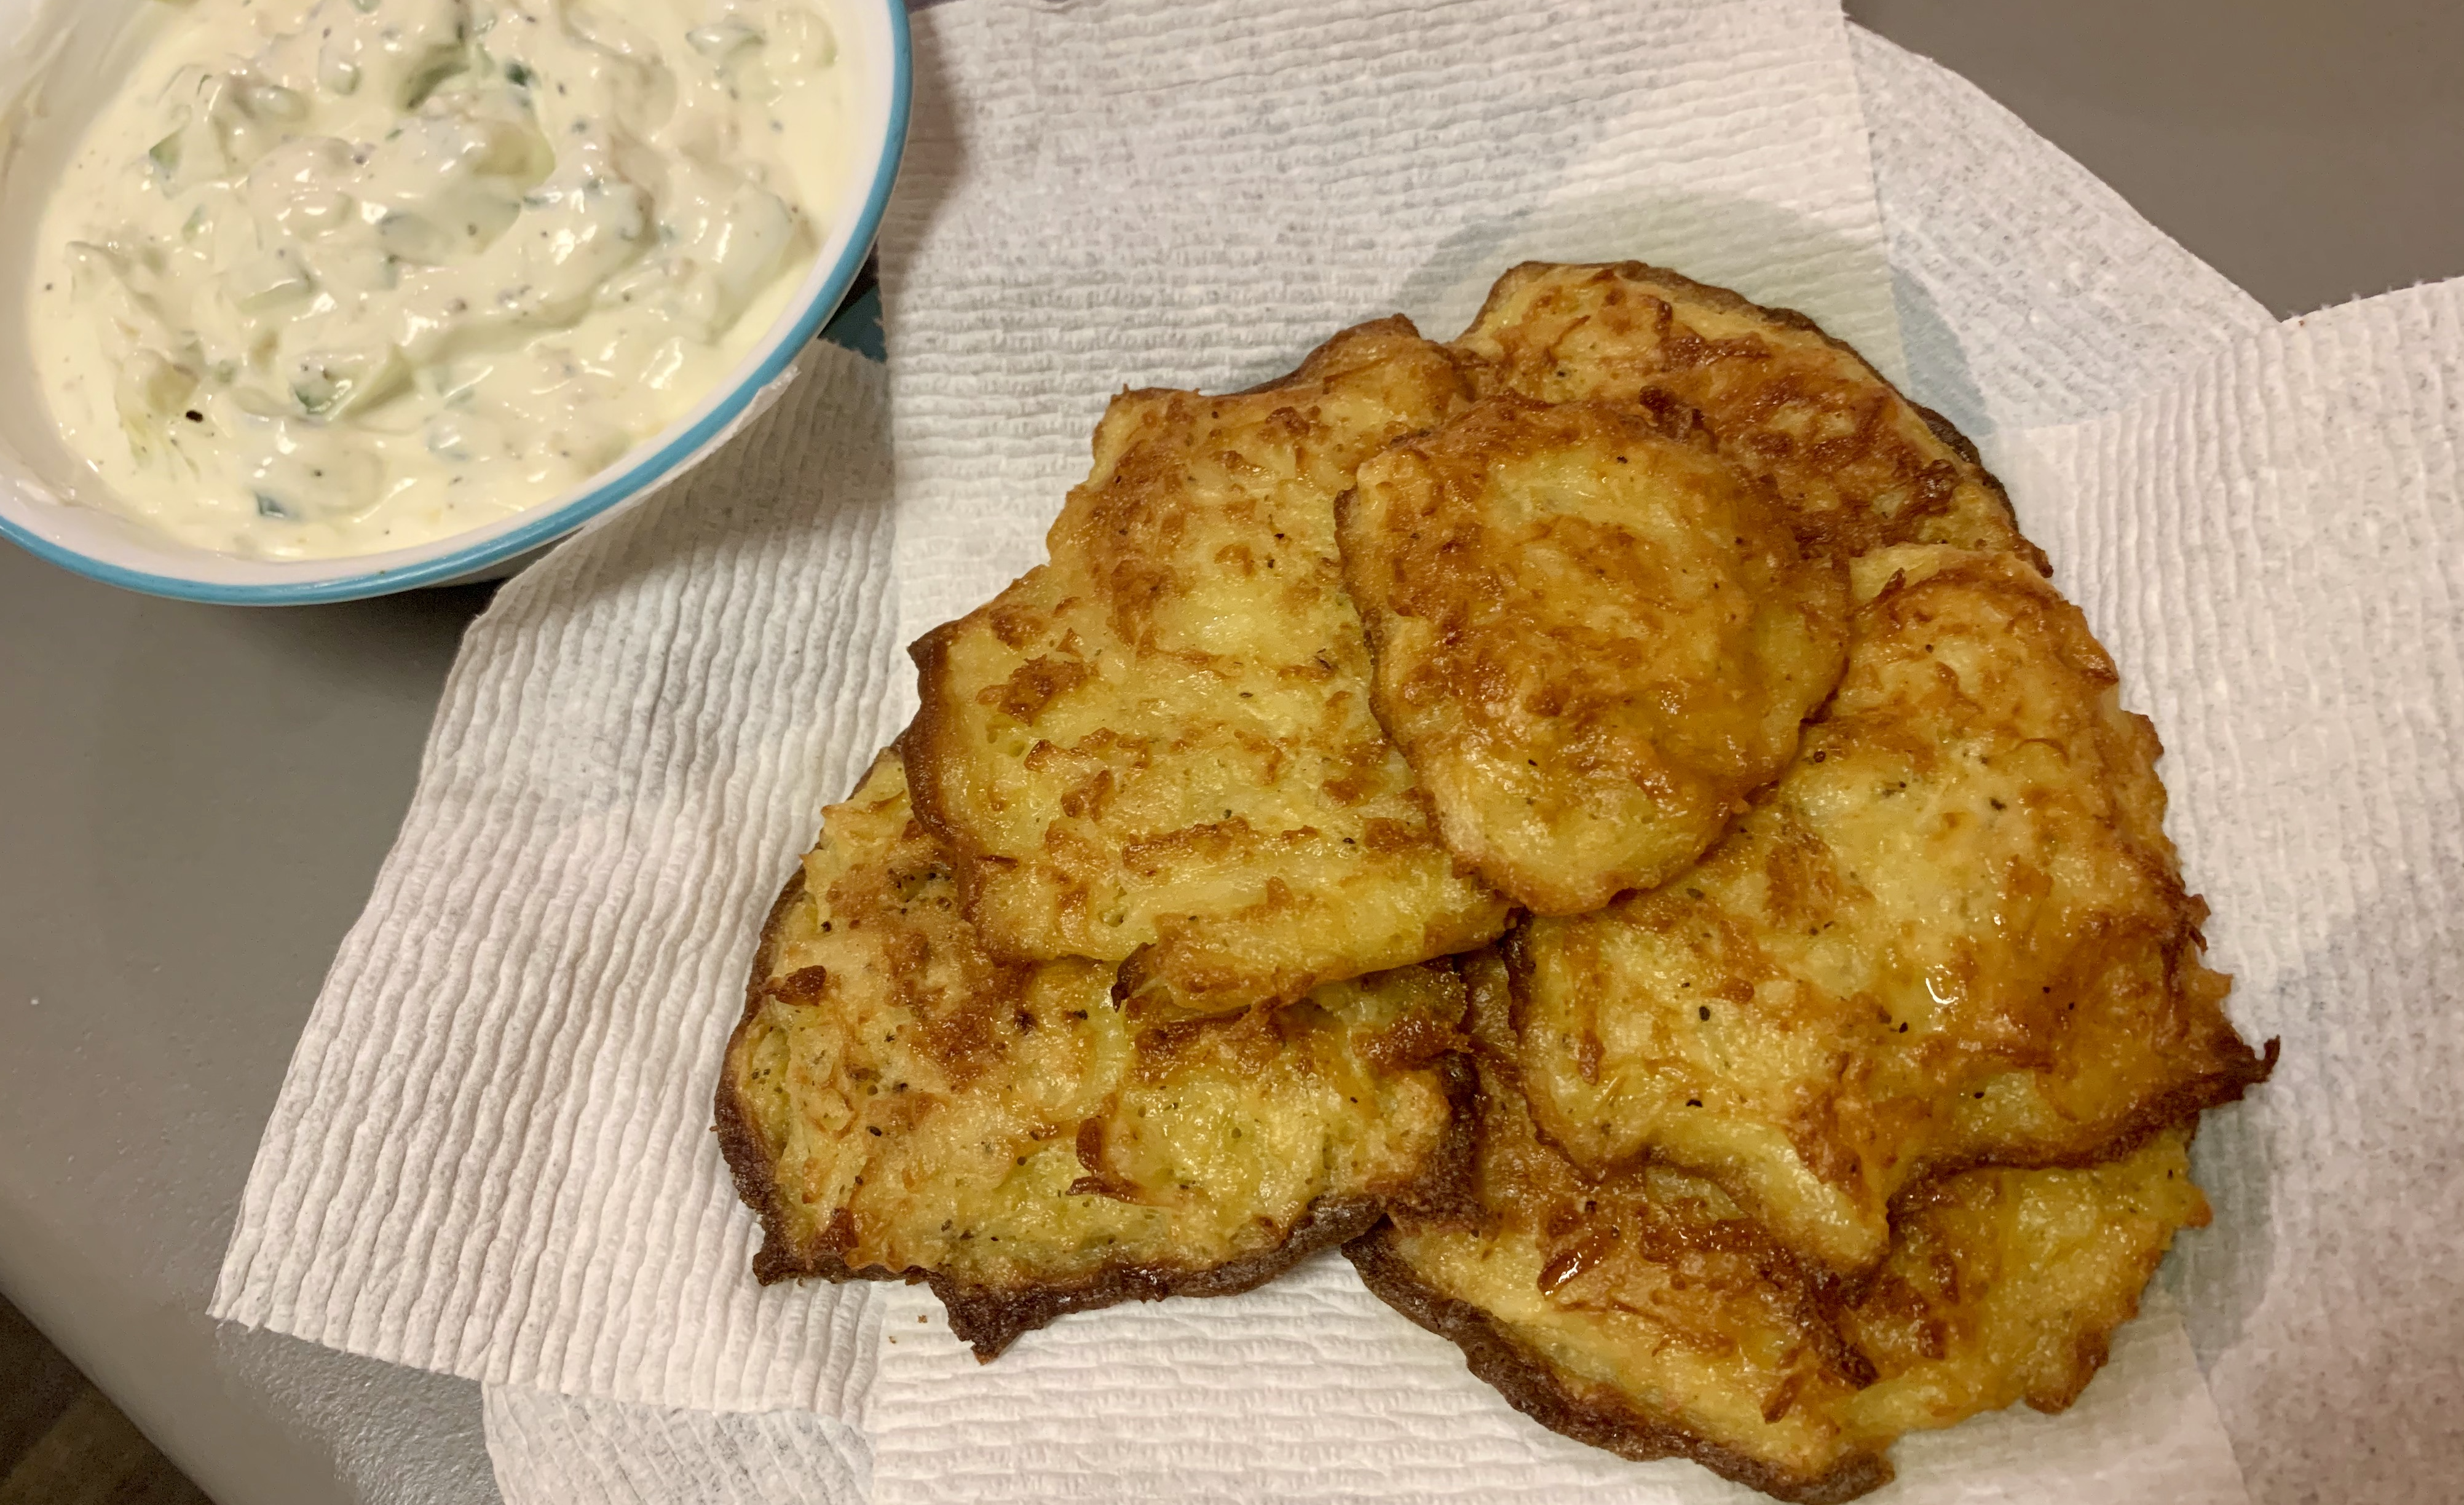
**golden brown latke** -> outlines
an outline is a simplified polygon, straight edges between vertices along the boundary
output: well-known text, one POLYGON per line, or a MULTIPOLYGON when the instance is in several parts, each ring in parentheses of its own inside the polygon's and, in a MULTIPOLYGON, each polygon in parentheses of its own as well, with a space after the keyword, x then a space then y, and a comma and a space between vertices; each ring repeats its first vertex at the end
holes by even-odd
POLYGON ((1665 414, 1698 413, 1727 459, 1775 485, 1805 539, 1844 557, 1891 543, 1922 542, 2021 554, 2042 570, 2044 556, 2018 535, 2000 484, 1978 464, 1973 447, 1942 418, 1907 401, 1859 355, 1798 313, 1763 308, 1733 293, 1639 263, 1572 265, 1528 263, 1507 272, 1455 348, 1472 357, 1474 381, 1483 395, 1505 390, 1548 403, 1586 400, 1633 405, 1665 414))
POLYGON ((1888 1246, 1887 1207, 1903 1187, 1950 1167, 2093 1163, 2264 1078, 2269 1067, 2238 1038, 2221 1007, 2230 981, 2202 965, 2204 905, 2185 893, 2167 836, 2153 728, 2118 705, 2115 669, 2077 610, 2018 558, 1909 544, 1859 559, 1847 672, 1777 787, 1691 871, 1588 917, 1536 920, 1508 939, 1524 1078, 1540 1129, 1584 1168, 1603 1172, 1646 1157, 1714 1178, 1792 1249, 1844 1272, 1868 1268, 1888 1246))
POLYGON ((1713 1183, 1659 1165, 1591 1180, 1536 1135, 1523 1105, 1494 961, 1472 960, 1477 1074, 1477 1218, 1402 1212, 1346 1250, 1370 1288, 1418 1323, 1459 1343, 1471 1369, 1542 1425, 1636 1460, 1682 1455, 1785 1500, 1837 1501, 1860 1495, 1891 1478, 1887 1449, 1904 1431, 1938 1428, 2023 1400, 2046 1412, 2069 1405, 2104 1360, 2110 1332, 2136 1313, 2139 1295, 2179 1228, 2204 1226, 2209 1209, 2187 1173, 2188 1127, 2168 1128, 2120 1161, 2081 1169, 1969 1171, 1928 1187, 1900 1209, 1889 1254, 1869 1280, 1851 1286, 1792 1257, 1713 1183))
POLYGON ((949 1309, 952 1330, 985 1359, 1062 1313, 1164 1295, 1230 1294, 1261 1283, 1311 1250, 1359 1234, 1390 1205, 1459 1197, 1468 1146, 1452 1103, 1468 1082, 1457 1046, 1463 993, 1449 963, 1326 985, 1297 1005, 1230 1020, 1142 1027, 1112 1003, 1108 963, 1001 963, 985 954, 960 914, 942 850, 912 816, 899 760, 885 753, 853 798, 825 811, 823 835, 772 912, 721 1079, 716 1120, 739 1190, 765 1226, 756 1274, 926 1279, 949 1309))
POLYGON ((1028 962, 1077 956, 1125 963, 1119 985, 1144 1011, 1200 1016, 1299 998, 1321 984, 1481 945, 1504 927, 1507 902, 1458 865, 1440 843, 1411 772, 1370 711, 1368 646, 1339 574, 1332 507, 1359 462, 1395 437, 1426 430, 1468 401, 1452 358, 1397 318, 1338 334, 1287 378, 1243 395, 1133 391, 1115 399, 1097 431, 1091 477, 1072 491, 1048 538, 1050 559, 979 609, 917 643, 922 712, 903 743, 921 816, 950 844, 969 915, 991 953, 1028 962))
POLYGON ((1452 347, 1392 319, 1337 335, 1284 381, 1227 398, 1155 390, 1116 398, 1035 572, 916 646, 924 713, 815 849, 774 912, 719 1096, 723 1142, 766 1231, 757 1273, 928 1278, 983 1357, 1062 1312, 1139 1296, 1242 1290, 1336 1239, 1382 1297, 1463 1347, 1471 1368, 1549 1427, 1637 1459, 1680 1454, 1791 1500, 1847 1499, 1888 1480, 1895 1438, 2019 1401, 2058 1410, 2085 1385, 2177 1228, 2207 1221, 2185 1154, 2200 1108, 2233 1098, 2272 1068, 2233 1032, 2163 826, 2153 730, 2119 706, 2114 670, 1965 440, 1806 320, 1647 266, 1517 267, 1452 347), (1484 946, 1505 927, 1511 897, 1543 914, 1471 958, 1472 1008, 1447 954, 1484 946))
POLYGON ((1795 752, 1801 720, 1829 694, 1842 664, 1845 575, 1836 561, 1807 557, 1774 496, 1715 453, 1689 410, 1676 424, 1633 403, 1538 404, 1510 392, 1486 399, 1424 436, 1400 440, 1359 468, 1357 488, 1338 508, 1346 582, 1370 631, 1375 710, 1427 792, 1446 844, 1489 881, 1538 914, 1585 914, 1627 889, 1651 887, 1699 856, 1795 752))

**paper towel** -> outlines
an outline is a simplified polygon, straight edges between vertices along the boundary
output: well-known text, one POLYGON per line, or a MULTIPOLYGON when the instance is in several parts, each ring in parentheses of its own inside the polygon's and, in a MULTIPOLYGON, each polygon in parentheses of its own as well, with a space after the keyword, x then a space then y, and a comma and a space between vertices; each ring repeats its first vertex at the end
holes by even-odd
MULTIPOLYGON (((873 1451, 873 1505, 1077 1499, 1228 1501, 1595 1501, 1619 1505, 1742 1505, 1766 1498, 1681 1459, 1638 1465, 1552 1433, 1521 1416, 1464 1370, 1461 1350, 1403 1320, 1364 1290, 1341 1257, 1330 1252, 1273 1284, 1239 1297, 1113 1310, 1100 1322, 1067 1321, 1023 1340, 995 1365, 979 1366, 926 1298, 901 1292, 883 1323, 882 1369, 865 1423, 873 1451)), ((2196 1374, 2178 1317, 2160 1294, 2146 1316, 2118 1334, 2112 1361, 2077 1408, 2058 1417, 2005 1413, 1901 1444, 1898 1483, 1871 1497, 1879 1505, 2093 1499, 2114 1505, 2238 1505, 2245 1498, 2229 1447, 2196 1374)))
MULTIPOLYGON (((1302 1278, 1207 1312, 1115 1312, 1022 1341, 998 1376, 975 1371, 954 1348, 908 1334, 934 1330, 929 1303, 894 1297, 873 1409, 877 1499, 1169 1494, 1371 1498, 1561 1490, 1574 1481, 1515 1449, 1555 1446, 1462 1384, 1460 1363, 1440 1344, 1425 1370, 1333 1315, 1360 1296, 1339 1266, 1317 1266, 1302 1278)), ((2158 393, 2200 391, 2235 359, 2310 361, 2300 339, 2277 349, 2265 311, 2136 216, 2118 197, 1944 72, 1869 39, 1859 39, 1897 294, 1926 336, 1909 344, 1917 389, 2015 449, 2042 429, 2158 393)), ((2097 1391, 2103 1416, 2180 1418, 2150 1450, 2165 1468, 2116 1450, 2105 1472, 2036 1474, 2047 1497, 2233 1494, 2240 1487, 2175 1317, 2159 1311, 2134 1332, 2144 1367, 2115 1367, 2097 1391)), ((2188 499, 2143 489, 2093 515, 2073 510, 2073 477, 2034 464, 2013 477, 2027 520, 2109 637, 2139 630, 2110 609, 2121 580, 2101 557, 2140 514, 2188 499)), ((2156 686, 2198 682, 2189 643, 2278 608, 2263 595, 2197 593, 2177 601, 2176 631, 2125 655, 2134 703, 2150 704, 2156 686)), ((2320 1474, 2277 1468, 2290 1415, 2268 1416, 2274 1450, 2235 1412, 2236 1431, 2267 1466, 2262 1498, 2297 1498, 2331 1480, 2365 1414, 2366 1388, 2354 1387, 2342 1414, 2310 1422, 2320 1474)), ((2211 1354, 2217 1307, 2234 1309, 2267 1288, 2268 1274, 2234 1250, 2247 1232, 2187 1237, 2181 1273, 2211 1354)), ((2361 384, 2342 411, 2356 456, 2455 431, 2454 412, 2374 401, 2366 377, 2328 365, 2309 381, 2361 384)), ((2451 1439, 2435 1424, 2454 1370, 2416 1364, 2426 1394, 2380 1487, 2434 1493, 2453 1470, 2419 1467, 2451 1439)), ((1963 1428, 1907 1446, 1910 1496, 1955 1477, 1976 1492, 2027 1487, 2007 1472, 1957 1468, 1925 1481, 1918 1472, 1990 1446, 1988 1429, 1963 1428)), ((2255 1162, 2236 1139, 2245 1113, 2222 1117, 2200 1152, 2232 1224, 2255 1162)), ((955 476, 912 486, 901 470, 902 553, 914 517, 950 527, 969 510, 955 476)), ((2141 486, 2173 457, 2167 434, 2135 432, 2111 454, 2115 476, 2141 486)), ((2290 382, 2233 421, 2256 426, 2332 409, 2322 390, 2290 382)), ((2267 751, 2268 730, 2200 727, 2190 757, 2230 761, 2267 751)), ((2455 1290, 2453 1262, 2431 1258, 2427 1274, 2390 1287, 2414 1292, 2413 1321, 2455 1290)), ((954 566, 938 581, 911 582, 901 598, 912 629, 938 616, 954 566)), ((2178 561, 2158 552, 2120 571, 2141 591, 2163 589, 2178 561)), ((1033 552, 990 557, 956 594, 981 596, 1033 552)), ((2291 1072, 2264 1112, 2298 1118, 2330 1105, 2301 1098, 2291 1072)), ((2375 476, 2353 496, 2376 507, 2409 506, 2393 475, 2375 476)), ((1683 1491, 1694 1473, 1659 1481, 1611 1466, 1609 1477, 1639 1493, 1683 1491)), ((2200 846, 2185 838, 2191 881, 2225 895, 2200 846)), ((1023 440, 1001 457, 1014 487, 1039 474, 1023 440)), ((2235 851, 2230 862, 2246 873, 2284 864, 2284 852, 2235 851)), ((900 421, 901 456, 931 445, 929 421, 900 421)), ((2412 564, 2432 596, 2438 560, 2461 557, 2451 542, 2412 564)), ((2305 1366, 2252 1360, 2298 1394, 2305 1366)), ((2240 1014, 2256 1034, 2276 1029, 2268 1006, 2251 999, 2240 1014)), ((1045 347, 1030 311, 1013 324, 1017 347, 1045 347)), ((2194 498, 2214 519, 2241 510, 2221 492, 2194 498)), ((1033 183, 1011 181, 1020 217, 1032 217, 1033 183)), ((2175 827, 2234 818, 2184 806, 2175 827)), ((2455 741, 2450 723, 2438 728, 2430 763, 2455 741)), ((1076 454, 1048 458, 1054 491, 1076 454)), ((2332 1095, 2365 1085, 2347 1078, 2316 1084, 2332 1095)), ((2299 619, 2276 618, 2276 630, 2299 640, 2299 619)), ((915 304, 938 285, 917 272, 915 304)), ((2364 697, 2398 688, 2362 676, 2364 697)), ((2422 1249, 2399 1243, 2400 1260, 2423 1261, 2422 1249)), ((1573 1449, 1567 1468, 1602 1463, 1573 1449)), ((2429 334, 2415 351, 2453 350, 2429 334)), ((2221 930, 2218 960, 2235 964, 2221 930)), ((988 483, 981 508, 1002 505, 988 483)))
MULTIPOLYGON (((1050 1497, 1381 1498, 1554 1496, 1571 1489, 1655 1499, 1735 1498, 1740 1493, 1686 1464, 1633 1468, 1539 1430, 1467 1378, 1455 1349, 1395 1319, 1334 1260, 1319 1259, 1269 1289, 1200 1308, 1187 1303, 1072 1318, 984 1370, 947 1339, 937 1307, 918 1292, 895 1295, 871 1416, 880 1452, 876 1500, 1050 1497)), ((2117 197, 1962 80, 1873 36, 1856 34, 1858 79, 1874 123, 1875 160, 1901 317, 1928 337, 1910 343, 1916 390, 1981 431, 2046 422, 2168 382, 2242 333, 2273 326, 2262 309, 2128 210, 2117 197)), ((2156 1292, 2145 1316, 2120 1335, 2114 1361, 2075 1409, 2057 1419, 2009 1412, 1902 1444, 1900 1499, 2240 1499, 2239 1478, 2169 1298, 2156 1292)), ((588 1403, 592 1443, 608 1454, 657 1453, 668 1445, 663 1419, 588 1403)))
POLYGON ((680 1405, 844 1407, 868 1383, 875 1299, 866 1288, 757 1289, 745 1275, 759 1230, 737 1203, 708 1124, 714 1077, 767 898, 889 729, 879 719, 889 677, 903 666, 891 627, 889 480, 882 368, 842 349, 817 344, 777 407, 675 489, 591 529, 507 586, 469 632, 447 686, 407 823, 319 998, 259 1149, 211 1311, 380 1359, 487 1380, 680 1405))
POLYGON ((740 1505, 751 1500, 777 1505, 865 1505, 869 1496, 869 1447, 856 1427, 811 1411, 717 1412, 661 1407, 492 1385, 485 1387, 484 1410, 489 1452, 504 1505, 740 1505))
POLYGON ((2237 977, 2233 1007, 2247 1034, 2283 1037, 2277 1078, 2242 1105, 2210 1116, 2193 1156, 2218 1214, 2169 1273, 2256 1500, 2452 1501, 2464 1472, 2464 282, 2447 282, 2343 306, 2253 336, 2120 413, 2074 427, 2032 432, 2000 450, 2026 528, 2044 544, 2123 670, 2124 701, 2150 713, 2171 752, 2163 766, 2187 877, 2212 902, 2211 961, 2237 977))
POLYGON ((2178 379, 2236 336, 2270 329, 2276 321, 2261 304, 2144 219, 2113 189, 1962 77, 1869 32, 1851 26, 1850 42, 1868 128, 1896 306, 1914 395, 1980 441, 2002 430, 2075 422, 2118 409, 2138 394, 2178 379))

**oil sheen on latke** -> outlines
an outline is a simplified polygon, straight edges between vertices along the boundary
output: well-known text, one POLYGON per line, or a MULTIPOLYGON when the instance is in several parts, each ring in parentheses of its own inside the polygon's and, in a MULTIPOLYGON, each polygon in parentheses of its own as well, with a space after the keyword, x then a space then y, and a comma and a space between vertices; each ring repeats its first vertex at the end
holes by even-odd
POLYGON ((2119 1160, 2076 1169, 1972 1171, 1938 1182, 1897 1210, 1889 1251, 1866 1281, 1847 1285, 1794 1258, 1714 1182, 1653 1164, 1596 1179, 1584 1175, 1535 1132, 1519 1092, 1501 966, 1485 957, 1469 962, 1479 1072, 1477 1219, 1404 1211, 1347 1250, 1372 1289, 1416 1321, 1458 1342, 1473 1370, 1542 1425, 1634 1459, 1683 1456, 1785 1500, 1837 1502, 1890 1480, 1889 1445, 1906 1431, 1940 1428, 2022 1401, 2044 1412, 2067 1407, 2102 1364, 2111 1332, 2137 1313, 2139 1295, 2178 1229, 2206 1225, 2210 1209, 2187 1171, 2188 1127, 2168 1129, 2119 1160))
POLYGON ((1510 938, 1522 1070, 1541 1130, 1590 1171, 1656 1159, 1716 1178, 1793 1250, 1847 1273, 1868 1268, 1887 1245, 1890 1199, 1925 1176, 1977 1163, 2042 1165, 2089 1162, 2201 1109, 2237 1096, 2266 1071, 2221 1010, 2229 982, 2201 963, 2203 906, 2184 893, 2165 832, 2153 729, 2117 704, 2115 670, 2078 611, 2017 557, 1907 544, 1859 558, 1847 675, 1778 786, 1694 869, 1587 917, 1536 920, 1510 938))

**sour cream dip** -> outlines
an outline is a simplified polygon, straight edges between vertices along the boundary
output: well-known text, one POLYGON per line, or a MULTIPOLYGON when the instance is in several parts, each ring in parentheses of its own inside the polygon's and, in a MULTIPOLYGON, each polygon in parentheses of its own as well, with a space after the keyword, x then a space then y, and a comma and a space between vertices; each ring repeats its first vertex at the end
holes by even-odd
POLYGON ((839 190, 850 125, 831 26, 803 0, 148 0, 140 62, 96 118, 45 206, 27 294, 29 341, 54 423, 115 504, 186 542, 254 558, 305 560, 404 548, 479 526, 565 492, 694 406, 779 318, 827 230, 813 217, 839 190))

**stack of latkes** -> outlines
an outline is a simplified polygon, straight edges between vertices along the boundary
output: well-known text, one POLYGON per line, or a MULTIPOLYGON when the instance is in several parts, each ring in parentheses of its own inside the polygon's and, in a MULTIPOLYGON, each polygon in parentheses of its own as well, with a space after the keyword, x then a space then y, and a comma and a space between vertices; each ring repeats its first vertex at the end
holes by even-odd
POLYGON ((1133 391, 1112 402, 1037 570, 917 645, 922 712, 824 829, 769 918, 717 1097, 717 1121, 741 1191, 764 1222, 757 1274, 925 1279, 983 1359, 1061 1314, 1125 1299, 1239 1292, 1337 1242, 1374 1292, 1464 1350, 1471 1368, 1539 1423, 1638 1460, 1679 1454, 1787 1499, 1843 1500, 1886 1480, 1894 1438, 2022 1400, 2053 1411, 2080 1393, 2176 1231, 2210 1216, 2186 1166, 2197 1115, 2263 1079, 2271 1067, 2234 1033, 2167 836, 2153 729, 2119 704, 2116 671, 1965 440, 1808 321, 1644 265, 1517 267, 1450 346, 1394 318, 1337 334, 1287 378, 1237 395, 1133 391))

